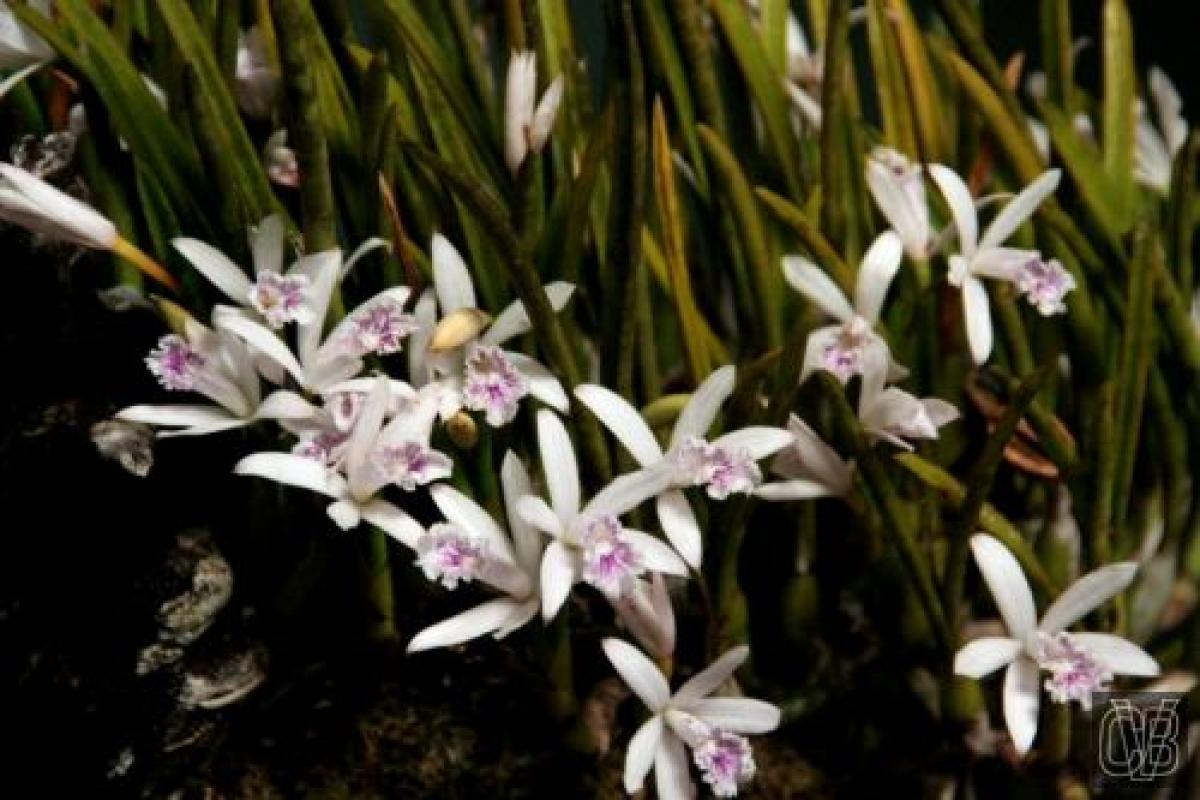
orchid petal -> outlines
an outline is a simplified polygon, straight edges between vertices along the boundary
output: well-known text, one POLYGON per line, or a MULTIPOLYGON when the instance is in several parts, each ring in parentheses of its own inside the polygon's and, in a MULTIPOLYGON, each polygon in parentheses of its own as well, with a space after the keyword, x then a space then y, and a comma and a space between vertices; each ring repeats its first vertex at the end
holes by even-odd
POLYGON ((584 384, 576 387, 574 394, 601 422, 625 448, 641 466, 647 467, 663 458, 662 449, 649 426, 636 408, 618 394, 604 387, 593 384, 584 384))
POLYGON ((777 502, 815 499, 836 494, 830 487, 816 481, 804 479, 792 479, 790 480, 768 482, 755 489, 754 495, 764 500, 777 502))
POLYGON ((544 404, 563 414, 569 413, 570 401, 560 381, 547 367, 530 357, 520 353, 504 351, 505 356, 516 370, 522 374, 528 382, 529 394, 544 404))
POLYGON ((883 302, 899 267, 904 254, 903 244, 895 232, 889 230, 880 235, 874 242, 863 257, 856 282, 854 305, 857 313, 873 324, 878 321, 883 302))
POLYGON ((1036 613, 1032 592, 1018 562, 1009 549, 996 539, 986 534, 977 534, 971 537, 970 544, 976 563, 993 597, 1010 635, 1022 641, 1037 629, 1036 613))
POLYGON ((115 415, 118 419, 155 426, 178 427, 192 428, 222 423, 232 419, 230 414, 223 408, 213 405, 135 405, 122 410, 115 415))
POLYGON ((726 433, 714 440, 713 444, 733 451, 747 450, 752 459, 757 461, 773 455, 794 442, 794 435, 786 429, 764 426, 751 426, 726 433))
POLYGON ((562 536, 565 530, 564 522, 542 498, 535 495, 526 495, 519 498, 516 503, 516 512, 529 526, 556 537, 562 536))
POLYGON ((266 272, 281 273, 283 265, 286 231, 282 215, 272 214, 260 221, 258 225, 251 230, 250 239, 252 258, 256 272, 266 272))
POLYGON ((286 420, 294 421, 309 419, 315 417, 320 413, 318 409, 301 396, 293 392, 283 390, 279 390, 267 396, 258 407, 255 417, 259 419, 286 420))
POLYGON ((1005 241, 1034 214, 1037 209, 1058 187, 1061 177, 1061 170, 1051 169, 1043 173, 1009 202, 988 227, 979 243, 979 249, 984 250, 1001 245, 1005 241))
POLYGON ((634 794, 642 789, 647 775, 652 767, 663 736, 664 723, 661 716, 655 715, 640 726, 631 739, 627 747, 623 779, 624 787, 627 793, 634 794))
POLYGON ((581 490, 577 464, 572 442, 562 421, 550 411, 542 409, 537 415, 537 433, 543 471, 552 506, 555 512, 564 523, 574 518, 580 512, 581 490))
MULTIPOLYGON (((531 495, 533 491, 532 482, 524 463, 511 451, 507 451, 502 461, 500 481, 503 493, 509 530, 512 535, 514 547, 518 564, 530 575, 536 574, 541 554, 542 539, 537 530, 527 522, 518 510, 518 502, 523 497, 531 495)), ((551 514, 557 524, 557 517, 551 514)))
POLYGON ((483 540, 492 555, 497 555, 509 563, 515 559, 508 539, 491 515, 476 503, 448 484, 434 484, 429 490, 432 499, 446 519, 464 529, 470 537, 483 540))
POLYGON ((967 275, 962 285, 962 298, 964 318, 969 346, 975 363, 980 365, 986 362, 991 353, 993 345, 993 332, 989 301, 985 285, 977 278, 967 275))
POLYGON ((620 476, 594 495, 584 510, 584 514, 611 514, 615 516, 621 516, 650 498, 660 494, 670 487, 674 476, 671 469, 665 462, 660 464, 620 476))
POLYGON ((658 800, 694 800, 695 788, 690 778, 687 755, 682 741, 675 734, 665 731, 655 756, 655 771, 657 795, 658 800))
POLYGON ((602 647, 608 659, 626 684, 643 702, 651 711, 657 713, 662 710, 671 699, 667 681, 658 667, 637 648, 622 640, 610 637, 602 640, 602 647))
POLYGON ((172 240, 172 246, 191 263, 194 268, 238 305, 245 305, 248 301, 252 283, 243 270, 224 254, 210 245, 197 239, 180 237, 172 240))
POLYGON ((688 706, 688 710, 705 722, 724 731, 740 734, 758 734, 770 732, 778 727, 781 719, 781 712, 779 708, 764 701, 746 698, 723 698, 700 699, 688 706))
POLYGON ((984 637, 967 642, 957 653, 954 662, 954 672, 958 675, 979 679, 1010 663, 1020 655, 1024 647, 1023 643, 1015 639, 1004 637, 984 637))
POLYGON ((234 466, 234 474, 261 477, 287 485, 305 489, 335 498, 339 496, 341 485, 340 478, 323 464, 305 457, 286 453, 270 452, 261 452, 244 457, 234 466))
POLYGON ((1003 691, 1003 710, 1009 733, 1016 750, 1022 757, 1028 752, 1036 735, 1040 702, 1039 670, 1035 662, 1023 657, 1014 661, 1008 666, 1005 676, 1003 691))
POLYGON ((520 604, 509 598, 499 598, 487 602, 426 628, 417 634, 409 643, 406 649, 408 653, 412 653, 460 644, 494 632, 503 626, 518 608, 520 604))
MULTIPOLYGON (((524 304, 519 300, 513 302, 498 315, 481 338, 485 344, 499 345, 519 335, 526 333, 532 329, 532 323, 524 304)), ((559 281, 544 285, 543 290, 551 307, 555 312, 559 312, 567 305, 575 290, 574 283, 559 281)))
POLYGON ((906 248, 914 258, 924 257, 929 242, 930 230, 927 208, 916 205, 912 196, 906 191, 888 167, 874 159, 869 159, 866 168, 866 179, 869 190, 882 215, 898 233, 906 248))
POLYGON ((1047 633, 1054 633, 1064 630, 1127 588, 1136 574, 1138 567, 1137 562, 1122 562, 1107 565, 1085 575, 1070 585, 1044 613, 1038 629, 1047 633))
POLYGON ((785 279, 795 290, 801 293, 825 313, 841 322, 846 322, 854 316, 855 312, 843 292, 831 278, 814 263, 803 257, 796 255, 783 257, 782 263, 785 279))
POLYGON ((642 564, 648 571, 671 575, 687 577, 688 573, 688 567, 671 546, 653 536, 641 531, 626 527, 623 531, 623 536, 639 554, 642 564))
POLYGON ((928 167, 929 173, 945 199, 958 232, 959 244, 962 255, 969 259, 974 255, 978 245, 978 220, 976 208, 970 190, 956 172, 942 165, 934 164, 928 167))
POLYGON ((664 534, 674 548, 691 568, 698 569, 701 563, 703 545, 700 527, 689 501, 684 493, 676 488, 661 493, 656 500, 657 515, 664 534))
POLYGON ((381 237, 371 237, 360 244, 344 261, 338 274, 338 281, 344 280, 348 274, 365 256, 378 249, 391 249, 391 242, 381 237))
POLYGON ((425 529, 411 516, 393 504, 380 498, 374 498, 368 502, 360 505, 359 510, 362 518, 411 550, 416 550, 419 540, 425 533, 425 529))
POLYGON ((732 365, 726 365, 710 374, 696 389, 682 410, 674 428, 669 447, 674 448, 689 436, 705 437, 716 418, 721 406, 733 392, 736 379, 736 368, 732 365))
POLYGON ((1157 677, 1161 671, 1157 661, 1138 645, 1119 636, 1103 633, 1072 633, 1071 637, 1090 652, 1090 654, 1115 674, 1143 677, 1157 677))
POLYGON ((710 695, 726 683, 749 657, 749 648, 743 645, 728 650, 710 665, 680 686, 674 696, 675 703, 681 707, 688 707, 693 703, 710 695))
POLYGON ((244 341, 251 347, 281 366, 301 385, 309 384, 304 369, 288 347, 274 332, 261 324, 239 314, 223 314, 213 322, 220 329, 235 335, 244 341))
POLYGON ((540 570, 540 581, 543 617, 547 622, 553 619, 562 607, 578 577, 579 571, 575 555, 561 542, 555 539, 547 547, 543 554, 540 570))
POLYGON ((534 112, 528 133, 529 146, 533 153, 539 153, 544 147, 552 130, 563 96, 565 85, 563 75, 558 75, 544 93, 534 112))
POLYGON ((442 316, 463 308, 477 308, 473 284, 465 262, 455 247, 442 234, 434 234, 431 249, 431 256, 434 284, 442 316))

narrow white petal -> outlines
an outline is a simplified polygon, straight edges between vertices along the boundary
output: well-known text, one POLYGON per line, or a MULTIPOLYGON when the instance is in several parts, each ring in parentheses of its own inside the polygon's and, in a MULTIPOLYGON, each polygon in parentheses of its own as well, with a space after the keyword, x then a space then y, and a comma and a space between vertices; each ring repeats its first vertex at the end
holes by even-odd
POLYGON ((455 247, 442 234, 434 234, 431 247, 431 256, 434 285, 442 316, 463 308, 476 308, 477 304, 473 284, 465 262, 455 247))
POLYGON ((725 731, 740 734, 758 734, 770 732, 778 727, 781 717, 780 709, 767 702, 746 698, 722 698, 700 699, 689 705, 688 710, 709 724, 725 731))
POLYGON ((546 405, 563 414, 569 413, 570 401, 560 381, 545 365, 526 355, 506 350, 505 355, 515 368, 528 380, 529 394, 546 405))
POLYGON ((529 526, 556 537, 561 536, 564 530, 564 523, 547 503, 542 498, 535 495, 526 495, 516 499, 516 512, 529 526))
POLYGON ((754 495, 764 500, 777 502, 815 499, 835 494, 832 489, 824 484, 812 480, 802 479, 769 482, 760 486, 754 491, 754 495))
POLYGON ((306 489, 332 497, 338 496, 339 482, 330 470, 324 465, 312 459, 286 453, 270 452, 263 452, 249 455, 240 460, 234 467, 234 474, 261 477, 288 485, 306 489))
POLYGON ((996 539, 986 534, 977 534, 971 537, 970 544, 977 565, 993 597, 1010 635, 1016 639, 1023 640, 1036 629, 1036 613, 1032 592, 1018 562, 1009 549, 996 539))
POLYGON ((511 53, 506 74, 504 122, 504 152, 506 166, 515 174, 528 152, 528 130, 532 122, 536 92, 536 56, 530 51, 511 53))
POLYGON ((411 550, 416 550, 418 542, 425 532, 424 528, 411 516, 391 503, 379 498, 375 498, 358 507, 362 518, 411 550))
POLYGON ((46 65, 49 61, 40 61, 28 65, 6 77, 0 83, 0 99, 7 95, 10 91, 31 75, 46 65))
MULTIPOLYGON (((531 330, 532 324, 527 311, 520 300, 511 303, 494 320, 482 337, 483 342, 487 344, 498 345, 531 330)), ((557 312, 565 308, 573 294, 575 287, 573 283, 558 281, 545 285, 543 289, 552 308, 557 312)))
POLYGON ((749 451, 751 458, 757 461, 773 455, 794 442, 794 435, 786 429, 764 426, 752 426, 733 431, 718 437, 713 444, 736 451, 743 449, 749 451))
POLYGON ((1061 170, 1052 169, 1043 173, 1009 202, 988 227, 978 245, 981 250, 1001 245, 1026 221, 1032 216, 1037 209, 1058 187, 1061 177, 1061 170))
POLYGON ((982 637, 966 643, 957 653, 954 662, 954 672, 958 675, 979 679, 997 670, 1013 661, 1022 652, 1023 644, 1018 640, 1005 637, 982 637))
POLYGON ((381 248, 390 250, 392 244, 389 240, 379 237, 371 237, 359 245, 344 261, 338 274, 339 281, 344 279, 353 268, 367 255, 376 250, 381 248))
POLYGON ((660 462, 660 464, 620 476, 593 497, 584 510, 584 514, 609 514, 620 516, 649 499, 662 493, 672 484, 673 475, 670 466, 660 462))
POLYGON ((656 504, 657 516, 666 538, 689 566, 694 569, 699 569, 701 563, 703 546, 700 527, 689 501, 684 493, 676 488, 664 492, 657 497, 656 504))
POLYGON ((543 409, 538 412, 537 419, 538 440, 543 472, 552 506, 559 518, 565 522, 571 520, 579 513, 581 504, 581 490, 576 459, 572 442, 562 421, 550 411, 543 409))
POLYGON ((966 276, 962 286, 962 298, 964 318, 969 346, 975 363, 982 364, 988 360, 993 346, 993 332, 988 294, 983 282, 972 276, 966 276))
POLYGON ((1138 645, 1119 636, 1103 633, 1073 633, 1072 637, 1115 674, 1143 677, 1157 677, 1161 670, 1156 660, 1138 645))
POLYGON ((361 523, 362 519, 359 508, 352 500, 337 500, 326 507, 326 515, 345 532, 355 528, 361 523))
MULTIPOLYGON (((502 462, 500 483, 503 492, 509 530, 512 536, 518 563, 529 575, 536 575, 539 568, 543 539, 535 527, 529 524, 518 510, 518 502, 522 497, 531 496, 533 491, 532 482, 525 465, 512 451, 507 451, 502 462)), ((550 511, 550 516, 557 522, 557 517, 550 511)))
POLYGON ((1104 566, 1083 576, 1067 587, 1055 602, 1044 613, 1039 629, 1049 633, 1054 633, 1065 629, 1096 609, 1129 586, 1139 568, 1136 562, 1120 562, 1104 566))
POLYGON ((259 406, 255 416, 259 419, 285 420, 294 421, 310 419, 315 417, 321 412, 303 397, 293 392, 283 390, 279 390, 267 396, 259 406))
POLYGON ((567 598, 578 576, 578 569, 575 556, 560 541, 554 540, 548 545, 543 555, 540 571, 540 585, 542 601, 542 612, 544 620, 549 621, 556 616, 567 598))
POLYGON ((407 645, 407 652, 412 653, 459 644, 495 632, 504 625, 519 607, 518 603, 509 598, 499 598, 487 602, 426 628, 417 634, 407 645))
POLYGON ((866 168, 866 181, 873 198, 880 211, 888 222, 898 233, 906 248, 915 257, 924 257, 929 244, 930 232, 928 209, 916 206, 912 195, 907 192, 888 167, 874 159, 869 159, 866 168))
POLYGON ((827 274, 814 263, 803 257, 796 255, 783 257, 782 263, 785 279, 795 289, 824 311, 828 315, 842 322, 847 321, 854 316, 854 310, 840 288, 827 274))
POLYGON ((620 639, 610 637, 602 640, 602 647, 608 659, 626 684, 643 702, 651 711, 657 713, 671 700, 669 686, 660 669, 636 647, 620 639))
POLYGON ((690 777, 687 754, 683 742, 672 732, 665 730, 655 757, 655 771, 657 795, 658 800, 694 800, 695 788, 690 777))
POLYGON ((376 443, 385 418, 390 399, 390 394, 387 379, 380 376, 359 413, 347 444, 346 457, 346 472, 352 492, 359 501, 366 500, 369 493, 368 486, 373 482, 372 471, 369 464, 369 456, 376 443))
POLYGON ((272 214, 263 219, 251 232, 250 241, 253 261, 256 273, 266 271, 280 273, 283 267, 286 230, 283 218, 278 214, 272 214))
POLYGON ((191 238, 177 238, 172 241, 173 246, 191 263, 193 267, 235 303, 240 306, 248 304, 252 283, 243 270, 224 254, 207 243, 191 238))
POLYGON ((942 165, 936 164, 928 166, 929 173, 945 199, 950 210, 958 233, 961 254, 970 260, 978 246, 978 220, 975 205, 969 189, 963 180, 951 169, 942 165))
POLYGON ((674 428, 670 442, 672 448, 690 436, 706 437, 708 430, 715 420, 721 406, 733 392, 736 380, 736 368, 732 365, 727 365, 714 371, 698 386, 682 410, 674 428))
POLYGON ((856 281, 855 294, 855 306, 857 313, 873 324, 878 321, 883 302, 899 267, 904 254, 904 249, 900 237, 893 231, 888 230, 879 236, 864 255, 856 281))
POLYGON ((244 341, 252 348, 281 366, 301 385, 307 385, 307 377, 299 362, 284 342, 270 329, 240 314, 223 314, 213 320, 216 327, 235 335, 244 341))
POLYGON ((231 415, 223 408, 213 405, 181 405, 139 405, 126 408, 115 414, 118 419, 155 426, 190 428, 206 426, 231 421, 231 415))
POLYGON ((249 420, 238 418, 228 418, 222 421, 191 427, 159 431, 157 435, 159 439, 167 439, 171 438, 203 436, 244 427, 250 424, 249 420))
POLYGON ((553 128, 562 99, 565 86, 563 76, 558 75, 544 93, 534 113, 528 136, 530 149, 535 153, 539 153, 544 147, 553 128))
POLYGON ((451 522, 459 526, 472 538, 481 539, 485 542, 490 555, 497 555, 510 563, 515 559, 508 539, 491 515, 476 503, 453 487, 445 483, 432 485, 429 490, 431 497, 443 515, 451 522))
POLYGON ((663 458, 662 450, 649 426, 636 408, 618 394, 602 386, 591 384, 583 384, 575 388, 575 395, 601 422, 625 448, 642 467, 650 466, 663 458))
POLYGON ((643 565, 648 571, 671 575, 682 576, 688 576, 688 568, 686 564, 670 545, 644 532, 628 528, 624 528, 624 536, 639 554, 643 565))
POLYGON ((661 716, 655 715, 640 726, 631 739, 627 747, 623 780, 625 791, 631 795, 642 789, 647 775, 652 767, 663 736, 663 721, 661 716))
POLYGON ((731 648, 710 665, 683 684, 673 696, 679 706, 687 706, 711 694, 720 688, 749 657, 749 648, 745 645, 731 648))
POLYGON ((1020 755, 1025 755, 1031 747, 1037 731, 1040 697, 1039 674, 1037 665, 1028 658, 1021 657, 1010 664, 1006 671, 1003 692, 1003 710, 1009 733, 1015 748, 1020 755))

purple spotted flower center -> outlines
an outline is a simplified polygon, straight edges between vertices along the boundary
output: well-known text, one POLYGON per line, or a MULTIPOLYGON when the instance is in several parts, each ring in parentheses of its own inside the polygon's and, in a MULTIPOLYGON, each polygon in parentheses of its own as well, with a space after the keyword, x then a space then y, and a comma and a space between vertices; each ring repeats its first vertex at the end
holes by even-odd
POLYGON ((871 341, 872 333, 869 325, 860 317, 856 317, 842 324, 832 340, 825 347, 821 355, 821 366, 834 375, 844 384, 854 376, 862 373, 865 346, 871 341))
POLYGON ((482 545, 466 535, 462 530, 451 524, 439 523, 434 525, 417 542, 417 565, 421 567, 428 579, 432 581, 440 581, 445 588, 453 590, 462 582, 469 582, 478 577, 484 563, 484 554, 482 545))
POLYGON ((375 453, 375 464, 390 481, 406 491, 414 491, 417 487, 450 476, 453 464, 448 456, 420 442, 408 441, 384 445, 375 453))
POLYGON ((169 334, 162 337, 146 359, 147 367, 164 388, 173 391, 190 391, 195 388, 200 372, 206 366, 206 358, 181 336, 174 334, 169 334))
POLYGON ((1037 650, 1037 660, 1040 668, 1050 673, 1044 685, 1052 700, 1061 703, 1077 701, 1086 709, 1091 708, 1091 693, 1105 690, 1113 678, 1113 673, 1068 633, 1062 632, 1052 635, 1043 633, 1038 635, 1037 650))
POLYGON ((354 315, 349 335, 351 349, 361 353, 375 353, 381 355, 386 355, 398 352, 402 349, 404 339, 420 327, 414 315, 403 312, 401 304, 393 299, 389 298, 375 303, 354 315))
POLYGON ((512 421, 518 411, 520 402, 529 392, 529 381, 512 363, 505 353, 497 346, 473 344, 466 357, 463 391, 464 405, 471 410, 482 411, 488 424, 494 427, 500 427, 512 421))
POLYGON ((753 778, 756 769, 751 747, 747 739, 714 728, 707 737, 693 748, 693 759, 703 778, 716 797, 735 797, 739 789, 753 778))
POLYGON ((620 597, 633 579, 644 571, 640 556, 626 538, 620 521, 614 515, 604 514, 593 518, 587 522, 579 539, 583 564, 583 580, 610 596, 620 597))
POLYGON ((762 473, 750 452, 744 448, 733 448, 709 443, 699 437, 691 436, 682 442, 674 455, 678 479, 681 483, 694 486, 705 486, 708 494, 714 499, 722 500, 734 493, 750 493, 762 480, 762 473))
POLYGON ((1025 295, 1027 300, 1044 316, 1048 316, 1066 311, 1064 299, 1068 292, 1076 288, 1076 283, 1072 275, 1056 260, 1044 261, 1038 256, 1023 263, 1014 278, 1014 283, 1018 291, 1025 295))
POLYGON ((310 282, 306 275, 285 276, 269 270, 265 270, 257 274, 257 279, 249 294, 249 301, 253 308, 263 316, 270 327, 277 330, 290 322, 308 323, 312 318, 312 312, 306 303, 306 291, 310 282))
POLYGON ((336 431, 322 431, 312 436, 301 440, 293 448, 292 453, 331 466, 335 465, 340 459, 342 451, 349 438, 348 434, 336 431))

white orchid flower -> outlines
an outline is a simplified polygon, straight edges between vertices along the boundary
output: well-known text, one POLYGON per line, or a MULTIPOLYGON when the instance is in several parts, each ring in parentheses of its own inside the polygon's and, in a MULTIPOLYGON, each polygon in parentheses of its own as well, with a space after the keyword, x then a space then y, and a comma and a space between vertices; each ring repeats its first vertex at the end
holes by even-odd
POLYGON ((1048 170, 1006 204, 980 237, 976 207, 968 187, 956 173, 943 165, 930 165, 929 170, 949 206, 958 234, 960 252, 949 257, 948 281, 961 289, 965 324, 972 355, 977 365, 986 362, 992 350, 994 337, 988 296, 982 277, 1010 281, 1044 316, 1066 310, 1062 298, 1075 287, 1074 279, 1057 260, 1045 261, 1037 251, 1005 247, 1004 243, 1057 188, 1061 175, 1060 169, 1048 170))
MULTIPOLYGON (((379 378, 366 377, 353 379, 329 387, 322 397, 323 405, 314 416, 298 421, 282 421, 280 426, 297 437, 292 453, 310 458, 331 467, 341 468, 350 439, 358 418, 379 378)), ((413 408, 420 400, 420 393, 404 381, 388 379, 389 396, 384 419, 390 419, 413 408)))
POLYGON ((506 76, 504 131, 504 151, 506 164, 513 173, 517 172, 528 155, 540 153, 546 144, 558 113, 564 90, 564 81, 561 75, 554 79, 538 102, 537 97, 537 56, 533 51, 520 51, 511 53, 506 76))
POLYGON ((662 493, 671 482, 672 472, 664 467, 642 470, 619 477, 594 496, 585 506, 582 502, 578 468, 571 440, 560 418, 544 408, 537 415, 538 440, 543 472, 551 500, 549 505, 540 496, 528 495, 517 502, 518 513, 531 525, 553 537, 542 558, 540 573, 543 617, 548 621, 558 613, 575 583, 583 581, 597 588, 611 601, 615 601, 631 590, 637 577, 649 571, 686 577, 689 568, 669 545, 644 532, 624 527, 618 518, 647 499, 662 493))
POLYGON ((256 25, 239 33, 234 77, 236 98, 239 108, 251 118, 266 119, 270 117, 278 93, 280 78, 272 64, 266 41, 256 25))
POLYGON ((350 530, 365 521, 381 529, 415 551, 424 530, 404 512, 377 495, 388 485, 394 484, 408 491, 449 476, 452 468, 451 459, 428 445, 436 407, 429 397, 418 394, 414 403, 384 425, 392 394, 386 378, 379 378, 366 403, 359 413, 348 443, 341 473, 305 455, 271 452, 256 453, 243 458, 234 468, 235 474, 261 477, 323 494, 334 500, 327 508, 328 515, 344 530, 350 530))
POLYGON ((911 161, 901 153, 891 148, 880 146, 872 150, 865 167, 867 185, 879 210, 903 242, 905 252, 913 259, 919 261, 927 259, 933 250, 934 238, 931 226, 922 165, 911 161))
POLYGON ((706 437, 722 405, 733 392, 736 376, 735 366, 725 366, 713 372, 694 392, 678 418, 665 452, 637 409, 617 394, 599 385, 585 384, 575 388, 576 397, 597 416, 642 468, 667 471, 671 476, 670 483, 657 495, 656 509, 664 534, 690 567, 699 568, 702 556, 701 532, 693 510, 682 489, 703 485, 711 498, 721 500, 733 493, 750 493, 763 479, 757 461, 773 454, 791 443, 791 435, 783 429, 758 426, 732 431, 709 442, 706 437))
POLYGON ((687 749, 705 782, 717 797, 731 797, 755 775, 753 752, 745 735, 768 733, 779 726, 781 711, 767 702, 743 697, 711 697, 747 659, 750 649, 744 646, 733 648, 671 693, 668 681, 656 665, 632 645, 613 637, 602 641, 604 653, 627 685, 649 709, 653 715, 635 732, 627 747, 623 781, 626 792, 632 795, 642 789, 649 771, 654 768, 658 800, 690 800, 696 793, 689 771, 687 749))
POLYGON ((888 367, 881 351, 871 351, 866 354, 859 397, 858 416, 863 428, 873 440, 883 439, 905 450, 914 449, 905 439, 936 439, 940 427, 959 418, 961 413, 951 404, 936 398, 918 398, 894 386, 886 387, 888 367))
MULTIPOLYGON (((484 315, 478 310, 474 287, 466 264, 454 246, 443 236, 435 233, 431 246, 434 292, 423 295, 414 311, 417 327, 409 353, 409 370, 415 386, 435 382, 442 388, 441 417, 448 419, 464 408, 483 413, 487 424, 498 428, 514 420, 523 399, 529 395, 565 414, 570 402, 559 380, 543 364, 521 353, 504 350, 502 344, 531 330, 532 323, 521 301, 515 301, 503 310, 480 336, 484 315), (451 332, 447 326, 458 326, 461 330, 451 332), (444 331, 453 335, 439 338, 444 331)), ((571 283, 555 282, 543 287, 548 300, 556 312, 564 308, 575 290, 571 283)))
POLYGON ((314 417, 319 411, 306 400, 293 392, 277 391, 264 398, 252 351, 240 340, 220 330, 213 331, 189 316, 184 323, 184 333, 164 335, 146 359, 147 366, 164 388, 173 391, 192 391, 208 397, 213 404, 138 405, 126 408, 117 414, 118 419, 170 429, 159 433, 160 437, 203 435, 246 426, 265 419, 298 422, 314 417))
POLYGON ((110 251, 134 264, 140 270, 164 285, 178 291, 178 281, 160 265, 119 234, 114 224, 96 210, 29 172, 9 163, 0 163, 0 219, 54 240, 62 241, 82 247, 110 251))
MULTIPOLYGON (((289 316, 296 321, 296 351, 295 355, 275 331, 243 311, 219 305, 214 310, 214 325, 234 333, 286 371, 300 386, 319 395, 362 372, 364 357, 369 354, 386 355, 399 352, 418 325, 415 316, 404 310, 412 290, 404 286, 385 289, 354 308, 325 335, 325 324, 335 288, 364 254, 387 243, 376 238, 364 243, 344 264, 340 249, 302 257, 284 274, 264 269, 259 279, 269 287, 277 287, 284 279, 296 281, 291 287, 300 293, 300 305, 289 316)), ((269 311, 284 303, 279 293, 262 300, 259 283, 251 284, 242 271, 210 247, 202 258, 198 243, 193 243, 188 256, 196 263, 205 262, 206 274, 232 297, 240 294, 269 311)), ((288 315, 276 311, 280 320, 288 315)))
POLYGON ((875 240, 862 259, 857 278, 853 306, 827 274, 809 260, 797 255, 783 257, 783 270, 786 282, 839 323, 814 330, 808 337, 800 380, 804 381, 816 369, 826 369, 844 384, 854 375, 862 373, 866 353, 873 350, 883 353, 889 364, 890 380, 898 380, 907 375, 907 370, 893 361, 887 344, 875 330, 886 294, 898 270, 903 254, 900 237, 892 231, 886 231, 875 240))
POLYGON ((1032 591, 1015 557, 1001 542, 985 534, 975 534, 970 541, 975 560, 1008 630, 1008 637, 983 637, 965 644, 955 656, 954 673, 978 679, 1006 666, 1002 708, 1015 749, 1022 755, 1029 750, 1036 734, 1040 701, 1039 672, 1043 669, 1050 674, 1043 685, 1054 702, 1079 701, 1084 708, 1090 708, 1091 692, 1105 689, 1114 674, 1149 677, 1159 675, 1158 663, 1141 648, 1119 636, 1102 633, 1069 633, 1066 629, 1125 589, 1138 571, 1136 562, 1125 562, 1106 565, 1073 582, 1037 621, 1032 591))
POLYGON ((533 491, 530 478, 519 458, 510 452, 505 455, 501 469, 501 481, 511 539, 486 510, 448 485, 440 484, 431 487, 431 496, 448 523, 433 526, 418 542, 418 562, 431 579, 441 579, 448 587, 460 580, 478 579, 500 590, 504 595, 422 630, 410 642, 406 650, 410 653, 459 644, 489 634, 501 638, 525 625, 536 616, 540 607, 539 574, 544 538, 516 512, 517 501, 533 491))
POLYGON ((1189 131, 1187 120, 1181 113, 1182 101, 1173 83, 1160 68, 1152 67, 1149 72, 1148 87, 1154 106, 1155 120, 1151 120, 1144 104, 1139 101, 1135 146, 1135 181, 1165 196, 1169 192, 1174 160, 1186 143, 1189 131))
POLYGON ((794 442, 775 456, 770 468, 771 472, 784 480, 767 482, 754 491, 756 496, 769 501, 783 501, 813 499, 826 496, 845 497, 850 491, 854 465, 842 459, 836 451, 820 438, 810 426, 793 413, 789 418, 788 427, 794 442))
POLYGON ((315 316, 309 296, 311 284, 310 278, 299 269, 303 262, 296 262, 290 270, 284 272, 286 229, 281 215, 270 215, 249 231, 249 239, 255 272, 253 282, 240 267, 213 246, 194 238, 180 237, 172 241, 173 246, 207 279, 239 307, 247 310, 255 320, 265 323, 275 331, 290 323, 313 324, 315 316))

